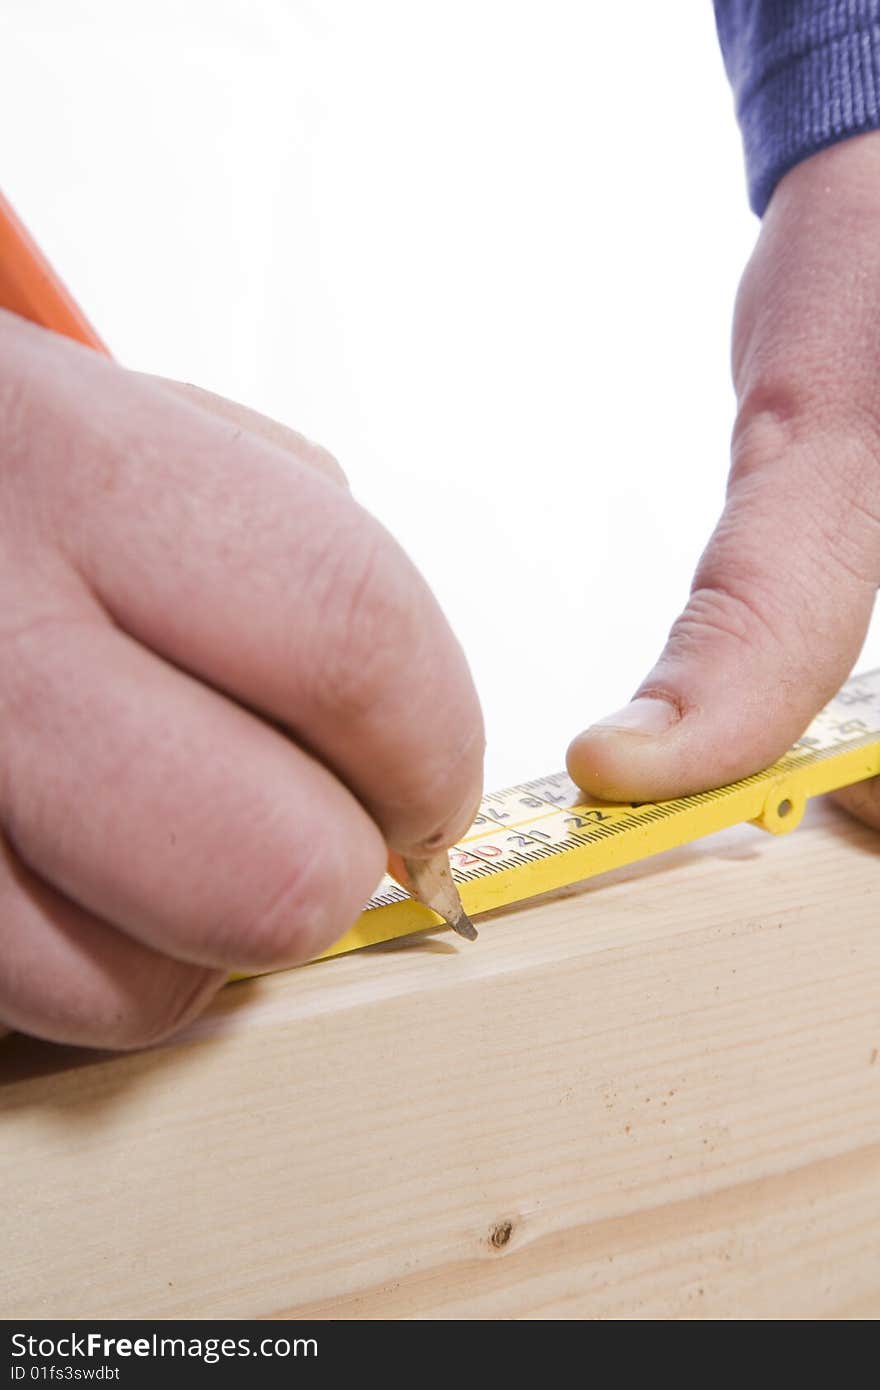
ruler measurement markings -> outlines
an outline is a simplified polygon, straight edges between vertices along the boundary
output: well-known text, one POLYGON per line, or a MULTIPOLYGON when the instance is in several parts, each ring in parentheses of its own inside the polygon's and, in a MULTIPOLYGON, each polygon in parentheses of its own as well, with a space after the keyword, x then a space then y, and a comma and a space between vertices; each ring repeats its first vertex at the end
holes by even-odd
MULTIPOLYGON (((786 826, 765 822, 776 782, 784 802, 789 781, 800 799, 880 773, 880 670, 857 678, 813 721, 804 736, 771 767, 727 786, 655 803, 589 803, 564 770, 486 795, 473 829, 453 850, 466 858, 463 868, 453 867, 453 877, 464 887, 466 908, 476 914, 588 878, 606 869, 630 863, 746 819, 758 818, 771 829, 782 831, 786 826)), ((359 923, 330 954, 427 926, 434 919, 388 879, 373 896, 359 923)))

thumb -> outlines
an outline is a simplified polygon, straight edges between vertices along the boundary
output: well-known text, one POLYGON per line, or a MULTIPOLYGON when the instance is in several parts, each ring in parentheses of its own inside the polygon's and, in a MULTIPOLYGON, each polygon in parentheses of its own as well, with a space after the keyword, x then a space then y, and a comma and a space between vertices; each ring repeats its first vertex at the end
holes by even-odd
POLYGON ((671 798, 722 785, 761 770, 783 754, 848 676, 863 644, 880 575, 880 493, 876 459, 851 432, 830 432, 767 414, 738 431, 725 508, 697 569, 687 606, 673 626, 664 651, 628 706, 577 735, 567 752, 570 776, 587 792, 602 798, 639 801, 671 798))

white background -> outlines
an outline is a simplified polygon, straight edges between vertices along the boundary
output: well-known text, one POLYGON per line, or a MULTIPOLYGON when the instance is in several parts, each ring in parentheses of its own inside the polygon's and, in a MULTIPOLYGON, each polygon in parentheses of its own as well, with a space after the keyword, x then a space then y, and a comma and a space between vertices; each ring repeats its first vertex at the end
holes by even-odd
MULTIPOLYGON (((357 495, 394 531, 429 578, 467 650, 484 703, 489 736, 487 785, 497 786, 559 768, 570 735, 626 700, 658 652, 721 503, 733 404, 728 375, 728 325, 736 283, 758 227, 747 208, 739 140, 708 1, 612 5, 556 0, 4 0, 0 23, 0 182, 117 356, 128 364, 197 382, 275 415, 328 445, 345 465, 357 495)), ((880 665, 877 624, 860 665, 880 665)))

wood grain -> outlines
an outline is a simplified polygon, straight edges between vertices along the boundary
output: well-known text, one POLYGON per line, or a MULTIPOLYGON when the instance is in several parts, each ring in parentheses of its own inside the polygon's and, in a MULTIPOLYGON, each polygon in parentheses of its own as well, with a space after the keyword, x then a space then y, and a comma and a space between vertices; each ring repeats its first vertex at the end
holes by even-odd
POLYGON ((0 1045, 5 1253, 0 1283, 0 1310, 5 1317, 317 1316, 326 1318, 877 1317, 880 1308, 880 838, 830 807, 818 806, 794 835, 779 840, 745 826, 485 922, 474 946, 444 933, 228 987, 208 1014, 172 1044, 144 1055, 98 1057, 11 1039, 0 1045))

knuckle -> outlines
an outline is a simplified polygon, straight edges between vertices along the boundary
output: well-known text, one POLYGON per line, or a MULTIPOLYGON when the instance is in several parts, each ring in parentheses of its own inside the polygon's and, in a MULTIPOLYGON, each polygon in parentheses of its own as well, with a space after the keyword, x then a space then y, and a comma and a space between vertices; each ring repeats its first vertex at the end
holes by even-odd
POLYGON ((701 651, 707 643, 715 643, 720 637, 725 643, 750 651, 769 642, 782 647, 782 637, 775 622, 769 618, 765 606, 752 596, 747 585, 742 585, 736 592, 728 583, 716 582, 710 585, 705 584, 694 589, 684 611, 675 622, 671 631, 669 645, 675 655, 690 656, 701 651))
POLYGON ((729 481, 729 490, 746 483, 757 474, 761 474, 776 460, 789 456, 799 436, 799 423, 801 412, 788 397, 775 393, 770 396, 750 399, 742 403, 737 414, 731 439, 731 467, 729 481))

